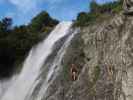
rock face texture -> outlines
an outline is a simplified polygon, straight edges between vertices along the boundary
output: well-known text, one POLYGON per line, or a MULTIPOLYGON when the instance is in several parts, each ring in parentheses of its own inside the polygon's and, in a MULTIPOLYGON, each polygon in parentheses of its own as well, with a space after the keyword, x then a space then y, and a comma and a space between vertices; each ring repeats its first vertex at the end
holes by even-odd
POLYGON ((133 48, 133 21, 133 16, 117 15, 114 18, 108 21, 103 22, 103 23, 98 25, 98 24, 91 27, 87 27, 83 29, 82 36, 83 39, 85 44, 86 45, 84 50, 86 57, 90 59, 90 61, 86 61, 85 66, 84 68, 88 68, 88 78, 93 80, 96 79, 94 85, 94 89, 95 93, 93 98, 96 98, 93 100, 132 100, 133 98, 133 48), (100 71, 97 76, 96 66, 99 67, 100 71))
MULTIPOLYGON (((133 100, 133 16, 131 16, 125 15, 121 13, 113 17, 108 20, 103 21, 103 23, 98 23, 94 25, 86 27, 83 27, 78 35, 73 40, 71 45, 68 49, 62 63, 63 68, 59 75, 55 80, 48 90, 48 92, 47 97, 46 95, 47 100, 133 100), (78 80, 74 81, 71 80, 69 73, 69 66, 73 63, 77 65, 79 70, 78 76, 78 80)), ((128 0, 126 1, 127 5, 127 13, 132 12, 132 6, 131 9, 128 5, 130 1, 131 5, 132 5, 132 0, 128 0)))
POLYGON ((124 13, 129 14, 133 14, 133 0, 123 0, 124 2, 123 3, 124 13))

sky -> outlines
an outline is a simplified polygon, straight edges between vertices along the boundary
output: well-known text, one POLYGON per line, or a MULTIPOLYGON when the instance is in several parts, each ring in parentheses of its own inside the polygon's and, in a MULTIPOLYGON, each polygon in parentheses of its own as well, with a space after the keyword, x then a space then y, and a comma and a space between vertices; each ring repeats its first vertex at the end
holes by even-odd
MULTIPOLYGON (((74 20, 79 12, 85 11, 89 11, 89 4, 91 0, 0 0, 0 19, 4 18, 5 17, 9 17, 13 18, 13 21, 15 25, 17 25, 28 24, 32 18, 42 11, 47 11, 52 17, 61 21, 69 21, 74 20)), ((99 3, 103 3, 113 1, 111 0, 95 0, 99 3)))

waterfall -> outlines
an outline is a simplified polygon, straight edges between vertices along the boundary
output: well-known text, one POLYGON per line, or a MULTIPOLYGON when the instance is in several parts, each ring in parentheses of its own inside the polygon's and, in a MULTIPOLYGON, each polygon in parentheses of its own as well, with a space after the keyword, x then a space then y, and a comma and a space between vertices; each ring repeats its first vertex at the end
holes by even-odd
POLYGON ((30 52, 23 65, 23 68, 21 72, 9 86, 8 88, 1 98, 3 98, 0 100, 42 100, 42 99, 46 94, 46 92, 49 86, 55 78, 57 76, 58 72, 61 67, 60 65, 61 61, 66 49, 70 43, 70 42, 74 35, 74 33, 72 33, 70 29, 71 29, 72 22, 60 22, 45 40, 40 43, 36 46, 32 48, 30 52), (56 54, 51 61, 53 62, 46 63, 50 55, 55 52, 56 52, 56 54), (37 93, 36 96, 33 96, 33 94, 36 90, 36 88, 40 83, 40 88, 37 93), (61 43, 57 51, 54 51, 55 47, 58 42, 64 42, 62 43, 61 43), (44 77, 41 77, 42 74, 43 76, 43 72, 45 72, 44 77), (64 41, 61 41, 62 40, 64 41))

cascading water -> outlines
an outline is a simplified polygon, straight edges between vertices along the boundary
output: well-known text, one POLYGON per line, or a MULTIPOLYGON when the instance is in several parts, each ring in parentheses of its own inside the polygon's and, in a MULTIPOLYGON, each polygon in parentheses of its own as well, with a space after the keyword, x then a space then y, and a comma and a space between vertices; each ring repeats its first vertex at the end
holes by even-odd
POLYGON ((47 89, 54 79, 56 77, 57 73, 61 67, 60 65, 61 61, 62 58, 65 52, 65 50, 68 46, 69 45, 71 40, 74 35, 75 34, 71 34, 70 28, 72 24, 71 22, 61 22, 60 24, 56 26, 56 27, 51 33, 44 41, 40 43, 30 51, 29 55, 24 63, 23 68, 20 74, 12 84, 11 83, 9 87, 6 91, 1 98, 1 100, 42 100, 43 97, 45 97, 47 89), (54 52, 53 50, 56 43, 64 37, 66 37, 65 40, 62 45, 61 45, 59 50, 58 50, 56 55, 52 61, 49 66, 46 67, 45 64, 46 61, 50 55, 51 54, 54 52), (40 88, 37 93, 36 96, 33 96, 33 94, 36 89, 36 88, 41 82, 40 88), (45 78, 40 77, 43 72, 46 72, 46 74, 45 78), (41 70, 44 69, 43 71, 41 70))

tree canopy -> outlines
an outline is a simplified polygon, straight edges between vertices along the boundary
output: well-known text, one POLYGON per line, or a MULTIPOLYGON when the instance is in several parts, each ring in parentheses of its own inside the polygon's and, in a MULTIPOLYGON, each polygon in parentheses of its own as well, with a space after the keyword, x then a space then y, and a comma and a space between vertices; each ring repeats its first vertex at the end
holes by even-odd
POLYGON ((25 57, 31 48, 35 45, 40 41, 45 38, 57 23, 58 25, 58 21, 54 19, 45 11, 43 11, 32 19, 30 23, 28 25, 14 26, 13 28, 13 22, 12 18, 7 18, 9 17, 3 18, 0 22, 0 78, 7 77, 9 77, 13 72, 15 68, 16 70, 18 66, 19 65, 15 66, 16 62, 22 62, 25 58, 25 57), (46 30, 48 31, 45 31, 46 30))
POLYGON ((30 24, 29 25, 30 31, 33 32, 43 31, 43 29, 42 31, 43 27, 49 27, 47 26, 51 27, 55 26, 54 25, 58 23, 58 21, 54 19, 51 18, 49 14, 45 11, 42 11, 42 12, 37 15, 37 16, 32 19, 30 24))

